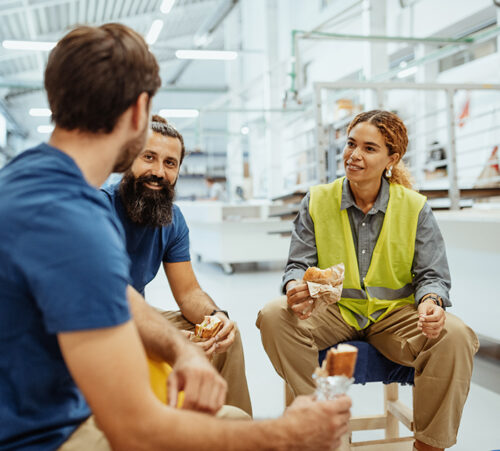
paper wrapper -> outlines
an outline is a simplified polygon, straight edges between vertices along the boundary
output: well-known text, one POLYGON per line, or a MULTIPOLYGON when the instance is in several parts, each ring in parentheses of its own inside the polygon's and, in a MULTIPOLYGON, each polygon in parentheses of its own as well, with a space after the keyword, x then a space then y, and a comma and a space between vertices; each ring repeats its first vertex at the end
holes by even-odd
POLYGON ((313 376, 316 382, 317 387, 315 393, 315 398, 319 401, 330 400, 334 399, 339 396, 345 394, 354 381, 354 378, 348 378, 344 376, 322 376, 315 373, 313 376))
POLYGON ((313 313, 324 311, 330 305, 337 302, 341 297, 344 278, 345 267, 343 263, 331 267, 335 277, 334 281, 328 284, 323 284, 307 281, 307 283, 310 295, 315 301, 312 308, 313 313))

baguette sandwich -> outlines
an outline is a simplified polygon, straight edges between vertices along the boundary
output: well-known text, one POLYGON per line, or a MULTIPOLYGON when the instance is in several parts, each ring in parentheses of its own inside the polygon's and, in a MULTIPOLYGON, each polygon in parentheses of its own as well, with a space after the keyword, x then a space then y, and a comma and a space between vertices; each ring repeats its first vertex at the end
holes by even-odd
POLYGON ((195 325, 195 330, 192 340, 197 342, 201 341, 205 341, 215 336, 223 327, 223 323, 221 319, 215 316, 205 316, 203 321, 199 324, 195 325))
POLYGON ((335 348, 330 348, 327 353, 326 359, 326 370, 329 376, 344 376, 348 378, 353 377, 357 358, 358 350, 355 346, 343 343, 341 343, 335 348))

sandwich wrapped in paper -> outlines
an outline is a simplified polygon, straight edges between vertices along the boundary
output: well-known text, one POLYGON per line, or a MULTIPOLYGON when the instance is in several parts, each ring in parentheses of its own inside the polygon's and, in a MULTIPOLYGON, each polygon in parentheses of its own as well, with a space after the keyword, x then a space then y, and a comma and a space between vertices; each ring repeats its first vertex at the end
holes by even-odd
POLYGON ((307 283, 310 295, 314 302, 312 306, 313 313, 324 311, 328 305, 338 302, 341 297, 342 289, 343 285, 345 268, 343 262, 323 270, 316 267, 309 267, 302 278, 307 283))
POLYGON ((205 316, 203 321, 199 324, 195 325, 195 332, 190 337, 190 341, 198 342, 205 341, 215 336, 223 327, 223 323, 221 319, 216 316, 205 316))
POLYGON ((357 358, 358 350, 356 347, 348 344, 341 343, 335 348, 329 349, 321 367, 316 369, 313 377, 316 381, 317 386, 315 394, 317 400, 329 400, 347 392, 347 390, 354 381, 353 377, 357 358))

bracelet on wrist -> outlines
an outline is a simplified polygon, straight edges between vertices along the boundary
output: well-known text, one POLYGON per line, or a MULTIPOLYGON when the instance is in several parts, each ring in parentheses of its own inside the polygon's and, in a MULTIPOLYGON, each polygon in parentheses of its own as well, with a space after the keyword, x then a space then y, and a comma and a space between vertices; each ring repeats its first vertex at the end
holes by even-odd
POLYGON ((229 320, 229 315, 227 311, 223 310, 215 309, 210 313, 210 316, 212 316, 217 313, 219 312, 223 313, 229 320))
POLYGON ((435 294, 427 294, 421 299, 420 303, 421 303, 429 299, 433 301, 434 303, 440 307, 444 308, 444 304, 441 297, 435 294))

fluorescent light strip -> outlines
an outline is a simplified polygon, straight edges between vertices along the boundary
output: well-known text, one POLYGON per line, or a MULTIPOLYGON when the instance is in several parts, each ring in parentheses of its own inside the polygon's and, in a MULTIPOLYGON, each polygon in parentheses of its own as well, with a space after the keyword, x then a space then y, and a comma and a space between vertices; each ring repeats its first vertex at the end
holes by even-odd
POLYGON ((28 41, 4 40, 1 45, 6 49, 15 50, 26 50, 45 51, 49 51, 56 46, 56 42, 29 41, 28 41))
POLYGON ((31 108, 29 111, 29 115, 35 117, 50 117, 51 115, 51 110, 47 108, 31 108))
POLYGON ((163 20, 157 19, 158 20, 154 20, 149 31, 146 36, 145 40, 149 45, 153 45, 157 40, 159 36, 164 24, 163 20))
POLYGON ((214 60, 233 60, 237 58, 238 54, 234 51, 226 51, 204 50, 177 50, 175 54, 177 58, 182 59, 191 59, 214 60))
POLYGON ((401 70, 403 71, 398 72, 397 77, 400 78, 405 78, 412 75, 416 73, 418 69, 416 66, 405 69, 401 70))
POLYGON ((52 125, 41 125, 37 127, 37 131, 40 133, 45 134, 51 133, 54 129, 54 126, 52 125))
POLYGON ((159 115, 168 118, 195 118, 199 116, 199 110, 195 109, 162 109, 159 111, 159 115))
POLYGON ((160 7, 160 11, 164 14, 168 14, 171 10, 175 2, 175 0, 163 0, 163 1, 160 7))

